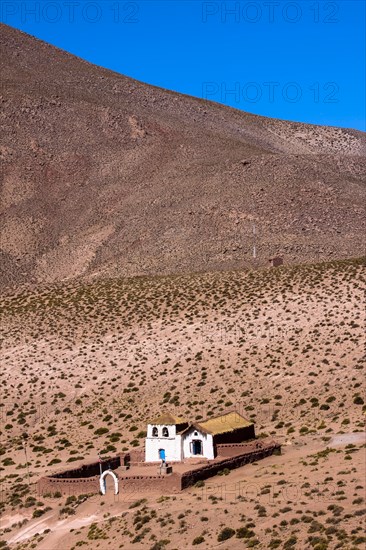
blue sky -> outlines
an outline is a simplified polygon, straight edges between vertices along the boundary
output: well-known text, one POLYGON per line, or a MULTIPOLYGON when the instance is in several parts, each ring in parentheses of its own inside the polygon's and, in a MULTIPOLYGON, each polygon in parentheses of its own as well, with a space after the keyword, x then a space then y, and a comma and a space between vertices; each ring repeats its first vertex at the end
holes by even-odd
POLYGON ((148 83, 226 104, 245 111, 277 118, 361 129, 365 131, 365 49, 366 14, 364 0, 249 0, 237 1, 165 0, 139 0, 133 1, 101 0, 43 0, 33 1, 1 0, 1 15, 2 21, 92 62, 148 83))

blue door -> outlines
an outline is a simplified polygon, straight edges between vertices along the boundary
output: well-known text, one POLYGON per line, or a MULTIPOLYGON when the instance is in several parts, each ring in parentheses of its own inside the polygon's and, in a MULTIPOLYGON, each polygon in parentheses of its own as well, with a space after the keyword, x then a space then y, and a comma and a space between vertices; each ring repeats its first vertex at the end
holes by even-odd
POLYGON ((165 450, 163 449, 159 449, 159 456, 160 460, 165 461, 165 450))
POLYGON ((195 455, 202 455, 202 441, 200 440, 193 440, 192 443, 192 454, 195 455))

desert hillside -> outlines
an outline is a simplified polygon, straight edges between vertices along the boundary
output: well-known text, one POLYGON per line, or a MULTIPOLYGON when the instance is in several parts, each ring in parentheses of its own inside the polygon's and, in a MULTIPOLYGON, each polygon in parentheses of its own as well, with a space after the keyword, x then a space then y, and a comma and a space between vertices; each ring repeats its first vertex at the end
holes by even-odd
POLYGON ((189 275, 70 282, 41 289, 7 294, 2 301, 3 350, 4 364, 0 463, 3 477, 2 526, 1 539, 17 550, 77 549, 80 545, 99 550, 114 548, 161 550, 204 548, 314 549, 361 548, 365 541, 361 526, 365 514, 363 358, 364 297, 363 261, 351 260, 262 270, 189 275), (34 484, 40 476, 97 459, 97 451, 105 458, 122 450, 143 445, 147 420, 164 409, 196 421, 233 409, 254 420, 258 436, 270 435, 283 444, 282 456, 271 457, 206 481, 204 485, 170 497, 159 494, 121 494, 119 498, 94 496, 66 500, 58 495, 35 495, 34 484), (28 479, 22 436, 27 435, 28 479), (232 537, 226 542, 219 542, 223 530, 232 537))
POLYGON ((365 176, 365 134, 357 131, 287 122, 252 115, 216 104, 149 86, 85 62, 12 28, 0 25, 1 109, 2 142, 0 147, 2 187, 1 282, 5 287, 28 283, 50 283, 81 278, 110 277, 225 270, 268 266, 268 258, 279 253, 287 264, 361 256, 365 226, 363 208, 365 176), (257 233, 257 260, 252 259, 253 223, 257 233))

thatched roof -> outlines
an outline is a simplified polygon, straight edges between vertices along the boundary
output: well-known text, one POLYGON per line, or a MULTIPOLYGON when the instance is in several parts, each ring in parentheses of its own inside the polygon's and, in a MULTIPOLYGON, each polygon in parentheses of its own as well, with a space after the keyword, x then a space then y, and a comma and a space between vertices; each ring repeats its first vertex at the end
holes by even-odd
POLYGON ((185 419, 175 416, 168 412, 163 412, 160 416, 153 419, 149 422, 149 424, 160 425, 178 425, 188 423, 185 419))
POLYGON ((238 413, 234 411, 220 416, 215 417, 195 425, 200 428, 205 432, 213 435, 217 435, 223 433, 230 432, 247 427, 253 425, 253 422, 247 420, 238 413))

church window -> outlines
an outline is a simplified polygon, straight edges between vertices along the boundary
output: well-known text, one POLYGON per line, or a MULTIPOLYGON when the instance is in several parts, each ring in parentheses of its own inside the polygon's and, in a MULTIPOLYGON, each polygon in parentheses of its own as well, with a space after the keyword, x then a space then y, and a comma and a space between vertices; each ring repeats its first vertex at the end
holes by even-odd
POLYGON ((162 432, 163 437, 169 437, 169 432, 167 427, 163 427, 162 432))
POLYGON ((152 436, 154 437, 158 437, 158 429, 157 427, 153 427, 152 432, 152 436))

